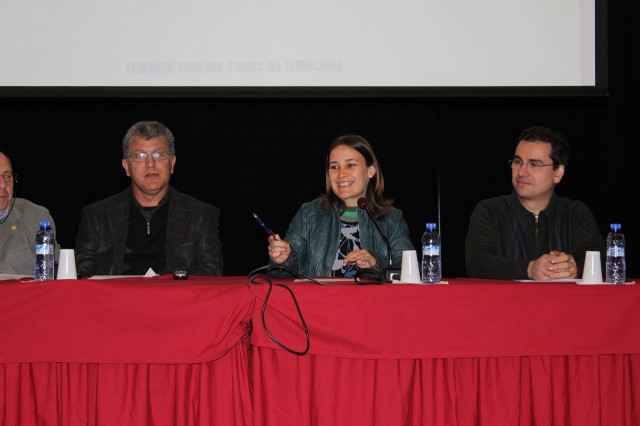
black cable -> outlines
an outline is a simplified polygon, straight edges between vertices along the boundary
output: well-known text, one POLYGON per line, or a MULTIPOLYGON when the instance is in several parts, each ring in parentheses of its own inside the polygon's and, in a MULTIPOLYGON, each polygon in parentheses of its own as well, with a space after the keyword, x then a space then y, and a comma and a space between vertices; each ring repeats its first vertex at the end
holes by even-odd
MULTIPOLYGON (((332 284, 323 282, 303 274, 285 265, 275 264, 269 264, 255 269, 249 273, 249 281, 251 281, 251 277, 260 274, 267 274, 270 272, 278 270, 284 271, 293 277, 299 279, 304 280, 325 286, 331 286, 332 284)), ((372 268, 366 268, 364 269, 359 269, 354 276, 355 283, 359 285, 378 284, 386 284, 385 276, 381 273, 372 268)))
MULTIPOLYGON (((284 284, 274 284, 277 286, 285 288, 290 294, 293 300, 304 330, 305 332, 306 346, 303 351, 296 351, 288 347, 279 341, 269 330, 266 323, 266 308, 274 285, 271 278, 265 273, 256 273, 253 270, 249 277, 249 285, 255 282, 256 279, 263 278, 269 283, 269 289, 265 297, 263 304, 261 315, 264 330, 271 339, 282 348, 291 353, 297 355, 304 355, 308 353, 310 346, 310 338, 308 329, 297 300, 292 290, 284 284)), ((257 268, 261 270, 265 268, 257 268)))
MULTIPOLYGON (((268 282, 269 287, 262 306, 261 316, 263 327, 266 333, 277 345, 291 353, 297 355, 304 355, 308 353, 310 346, 310 338, 308 329, 296 297, 292 290, 287 286, 283 284, 274 284, 268 273, 274 271, 285 271, 293 277, 321 285, 328 286, 332 284, 325 283, 308 276, 300 273, 285 265, 274 264, 270 264, 255 269, 250 272, 248 278, 248 285, 255 284, 255 281, 261 278, 268 282), (266 311, 268 302, 274 285, 284 288, 289 292, 293 301, 305 332, 306 348, 302 351, 296 351, 288 347, 282 343, 270 332, 266 322, 266 311)), ((372 269, 361 269, 356 274, 354 278, 356 284, 385 284, 385 278, 382 274, 372 269)))
POLYGON ((379 272, 372 268, 366 268, 364 269, 360 269, 355 273, 354 278, 356 284, 360 285, 377 284, 381 285, 386 283, 385 275, 383 273, 379 272))
POLYGON ((284 271, 291 275, 293 278, 301 279, 321 285, 327 286, 331 285, 330 284, 322 282, 313 278, 298 272, 291 268, 285 265, 275 264, 271 264, 254 269, 249 274, 249 281, 251 282, 253 276, 261 274, 267 274, 270 272, 279 270, 284 271))

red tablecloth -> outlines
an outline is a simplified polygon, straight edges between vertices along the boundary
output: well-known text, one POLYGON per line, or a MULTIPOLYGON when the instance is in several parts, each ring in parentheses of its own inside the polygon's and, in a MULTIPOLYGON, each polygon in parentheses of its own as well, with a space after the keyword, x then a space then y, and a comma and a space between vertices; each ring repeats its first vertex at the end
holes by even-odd
POLYGON ((254 300, 246 285, 247 278, 193 277, 186 281, 176 281, 170 276, 149 278, 124 278, 108 280, 66 280, 43 282, 0 282, 0 362, 50 362, 175 364, 204 362, 218 359, 234 347, 247 331, 254 300))
POLYGON ((573 283, 526 283, 457 279, 446 285, 410 285, 360 286, 339 284, 330 287, 276 280, 292 289, 309 330, 310 354, 298 357, 279 346, 266 331, 286 347, 298 351, 305 349, 305 334, 290 293, 275 285, 264 305, 269 286, 264 283, 250 287, 258 299, 253 315, 252 362, 254 425, 401 425, 413 424, 446 425, 640 425, 640 286, 584 286, 573 283), (263 327, 262 305, 265 310, 263 327))
MULTIPOLYGON (((288 285, 295 295, 309 329, 311 344, 310 353, 327 356, 382 359, 480 357, 538 355, 640 354, 640 285, 589 286, 572 283, 521 283, 458 279, 449 281, 450 285, 373 285, 361 286, 340 284, 327 287, 314 284, 274 281, 288 285)), ((267 308, 266 319, 268 328, 281 341, 300 349, 304 342, 299 320, 289 293, 280 287, 274 286, 267 308)), ((253 316, 256 329, 252 336, 252 344, 272 348, 280 348, 261 328, 261 309, 256 309, 253 316)), ((267 284, 250 286, 258 299, 257 308, 263 307, 267 284)))
POLYGON ((640 286, 581 286, 574 283, 525 283, 456 279, 445 285, 324 286, 276 279, 295 295, 276 285, 270 290, 266 283, 247 285, 247 277, 193 277, 182 283, 166 276, 149 279, 86 280, 37 283, 0 282, 0 424, 129 425, 368 425, 640 425, 640 286), (308 327, 310 347, 305 356, 294 355, 306 348, 305 332, 294 301, 308 327))
POLYGON ((45 424, 74 425, 252 425, 248 343, 249 321, 255 300, 246 286, 246 278, 214 278, 192 277, 187 281, 175 281, 169 276, 148 279, 128 278, 101 281, 85 280, 36 283, 0 282, 0 425, 40 425, 45 424))

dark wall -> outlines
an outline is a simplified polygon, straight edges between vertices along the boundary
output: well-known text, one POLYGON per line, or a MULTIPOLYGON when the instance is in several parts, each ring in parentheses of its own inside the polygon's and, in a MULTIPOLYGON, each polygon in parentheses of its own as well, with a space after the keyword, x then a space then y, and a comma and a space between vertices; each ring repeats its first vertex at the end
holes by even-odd
POLYGON ((232 98, 217 97, 159 98, 0 98, 0 122, 3 128, 0 150, 10 153, 20 180, 16 194, 49 208, 56 222, 61 247, 73 248, 81 207, 121 190, 129 183, 120 164, 122 135, 137 120, 158 120, 164 122, 176 135, 177 164, 172 183, 178 188, 220 208, 226 275, 242 275, 267 262, 265 235, 250 216, 258 212, 274 231, 284 234, 290 220, 301 203, 316 197, 324 188, 324 161, 328 144, 341 133, 360 133, 372 143, 381 163, 386 183, 386 192, 405 213, 416 249, 426 221, 440 221, 443 240, 443 272, 445 277, 464 276, 464 241, 470 212, 479 199, 511 192, 510 171, 506 162, 513 155, 516 139, 522 129, 532 125, 547 125, 565 132, 572 146, 572 157, 565 177, 557 189, 559 194, 584 201, 593 211, 604 236, 610 222, 621 222, 628 241, 628 276, 640 278, 640 233, 633 204, 639 180, 632 162, 634 111, 638 65, 636 55, 629 55, 632 14, 622 6, 610 4, 609 61, 609 97, 449 98, 232 98))

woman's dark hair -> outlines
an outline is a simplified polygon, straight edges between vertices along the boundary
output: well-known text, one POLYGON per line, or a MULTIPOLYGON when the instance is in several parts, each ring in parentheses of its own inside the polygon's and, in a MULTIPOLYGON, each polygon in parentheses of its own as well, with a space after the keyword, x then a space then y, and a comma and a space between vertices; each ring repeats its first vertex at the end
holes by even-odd
POLYGON ((334 203, 337 203, 339 211, 343 212, 346 208, 344 201, 339 198, 333 191, 329 174, 329 160, 331 152, 338 146, 343 145, 350 147, 360 153, 364 158, 366 162, 366 166, 374 166, 376 170, 375 175, 369 180, 366 191, 366 196, 370 212, 376 219, 383 216, 389 211, 394 199, 384 199, 384 179, 382 171, 378 161, 369 142, 361 136, 357 135, 343 135, 335 139, 329 146, 325 166, 325 176, 326 192, 321 197, 321 206, 323 210, 328 211, 334 203))

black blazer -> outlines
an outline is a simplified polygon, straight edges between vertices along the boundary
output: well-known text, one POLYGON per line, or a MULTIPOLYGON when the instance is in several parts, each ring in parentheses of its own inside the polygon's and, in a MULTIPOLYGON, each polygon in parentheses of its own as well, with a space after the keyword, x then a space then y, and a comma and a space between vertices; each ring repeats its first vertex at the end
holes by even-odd
MULTIPOLYGON (((176 269, 186 270, 192 275, 222 275, 223 262, 222 245, 219 236, 219 209, 176 190, 170 186, 170 193, 166 245, 166 272, 171 273, 176 269)), ((76 239, 75 252, 77 273, 81 276, 104 275, 118 275, 122 274, 129 221, 130 203, 132 196, 130 187, 120 193, 83 207, 81 211, 81 221, 76 239)))

